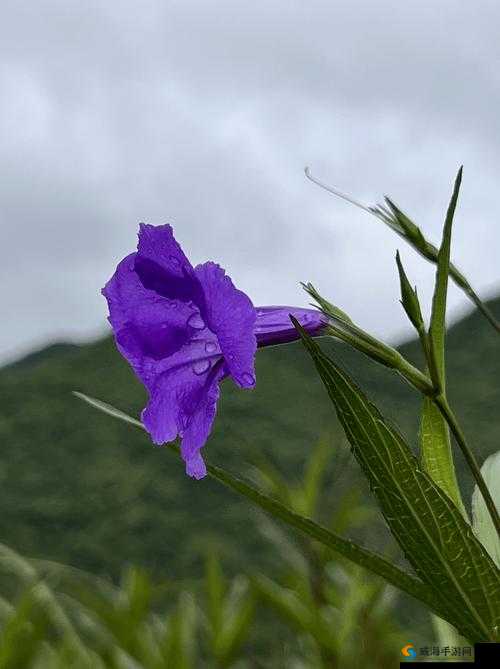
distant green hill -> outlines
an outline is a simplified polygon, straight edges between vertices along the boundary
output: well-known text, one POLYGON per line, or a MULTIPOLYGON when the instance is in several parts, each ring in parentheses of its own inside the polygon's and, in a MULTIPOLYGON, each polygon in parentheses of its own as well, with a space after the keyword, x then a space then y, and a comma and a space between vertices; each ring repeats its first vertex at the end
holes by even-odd
MULTIPOLYGON (((110 338, 87 345, 50 347, 0 371, 0 540, 25 554, 59 560, 116 577, 125 562, 143 565, 165 577, 187 577, 199 573, 205 543, 215 538, 222 544, 227 564, 236 569, 250 563, 272 561, 273 555, 255 527, 256 512, 245 502, 209 479, 198 482, 188 479, 173 454, 150 444, 147 436, 89 408, 70 394, 75 389, 105 400, 136 416, 146 401, 142 387, 116 350, 110 338)), ((299 471, 307 453, 321 434, 330 433, 333 439, 344 440, 324 390, 302 345, 298 343, 257 352, 257 389, 252 392, 237 390, 230 381, 224 382, 215 430, 204 452, 211 461, 244 475, 250 462, 262 456, 272 459, 290 478, 299 471)), ((450 397, 480 460, 500 447, 500 339, 477 313, 472 313, 452 327, 448 336, 450 397)), ((419 397, 396 376, 338 343, 324 340, 324 344, 416 445, 419 397)), ((332 465, 331 505, 342 486, 363 485, 353 459, 340 472, 332 465)), ((418 361, 418 346, 412 341, 400 347, 404 354, 418 361)), ((500 318, 500 297, 489 304, 500 318)), ((465 478, 467 498, 471 494, 470 476, 465 478)), ((463 475, 463 461, 457 458, 463 475)))

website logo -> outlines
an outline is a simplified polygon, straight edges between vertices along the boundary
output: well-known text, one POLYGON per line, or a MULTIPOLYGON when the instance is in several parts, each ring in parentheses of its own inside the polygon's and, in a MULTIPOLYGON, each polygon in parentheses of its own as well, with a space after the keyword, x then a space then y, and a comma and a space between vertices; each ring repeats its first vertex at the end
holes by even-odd
POLYGON ((406 644, 401 650, 402 655, 407 658, 413 658, 413 659, 417 657, 417 653, 413 645, 414 644, 406 644))

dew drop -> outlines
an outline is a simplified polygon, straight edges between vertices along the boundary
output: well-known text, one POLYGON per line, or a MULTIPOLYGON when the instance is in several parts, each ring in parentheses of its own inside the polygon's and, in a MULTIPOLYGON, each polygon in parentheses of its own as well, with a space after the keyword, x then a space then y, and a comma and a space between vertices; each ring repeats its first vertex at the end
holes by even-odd
POLYGON ((202 330, 206 327, 204 322, 199 313, 197 312, 191 315, 188 319, 187 324, 194 329, 198 330, 202 330))
POLYGON ((215 353, 217 350, 217 345, 215 342, 209 341, 205 343, 205 351, 210 354, 213 353, 215 353))
POLYGON ((251 385, 253 386, 255 383, 255 377, 252 375, 248 373, 243 373, 242 378, 243 383, 250 386, 251 385))
POLYGON ((192 368, 193 372, 197 375, 201 375, 208 371, 211 365, 210 361, 206 359, 200 359, 202 360, 195 361, 193 364, 192 368))

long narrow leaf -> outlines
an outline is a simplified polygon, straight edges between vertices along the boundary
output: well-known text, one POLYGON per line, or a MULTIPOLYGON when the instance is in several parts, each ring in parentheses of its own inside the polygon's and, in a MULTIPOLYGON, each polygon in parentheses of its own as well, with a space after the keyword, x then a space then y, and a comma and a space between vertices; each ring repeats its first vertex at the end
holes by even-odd
POLYGON ((444 387, 444 351, 445 325, 448 279, 450 267, 451 232, 462 176, 462 168, 460 168, 455 183, 454 189, 445 220, 442 243, 438 254, 435 287, 432 306, 432 312, 429 332, 440 382, 444 387))
MULTIPOLYGON (((423 466, 429 475, 449 496, 465 516, 465 511, 460 494, 453 461, 449 428, 439 410, 429 398, 424 398, 422 412, 420 434, 420 443, 423 466)), ((446 386, 445 366, 446 305, 447 301, 448 279, 450 268, 450 258, 452 225, 462 178, 462 168, 459 169, 444 225, 442 242, 438 255, 436 276, 429 333, 430 349, 431 349, 430 362, 434 369, 431 375, 443 394, 446 386)))
POLYGON ((452 458, 449 429, 447 424, 439 411, 429 398, 423 398, 419 435, 422 463, 425 470, 440 487, 452 500, 466 518, 465 509, 460 495, 452 458))

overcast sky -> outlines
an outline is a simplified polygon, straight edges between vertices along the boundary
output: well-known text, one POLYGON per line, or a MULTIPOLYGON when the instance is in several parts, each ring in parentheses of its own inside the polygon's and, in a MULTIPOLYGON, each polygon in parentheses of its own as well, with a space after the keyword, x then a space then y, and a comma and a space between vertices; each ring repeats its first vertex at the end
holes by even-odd
MULTIPOLYGON (((392 340, 409 334, 400 305, 394 255, 398 245, 409 275, 429 305, 434 270, 373 218, 322 191, 304 178, 303 167, 308 164, 317 176, 370 204, 389 193, 437 242, 457 167, 464 162, 464 181, 453 239, 453 257, 484 297, 499 293, 500 201, 500 5, 495 1, 466 2, 336 1, 258 1, 44 1, 25 3, 3 0, 0 14, 0 289, 3 316, 0 329, 0 360, 7 360, 53 340, 92 338, 106 331, 106 304, 99 292, 120 259, 135 248, 138 222, 170 223, 192 263, 214 259, 257 304, 307 304, 298 281, 312 280, 326 297, 350 313, 362 326, 392 340)), ((468 304, 456 288, 451 290, 450 303, 456 314, 468 304)))

